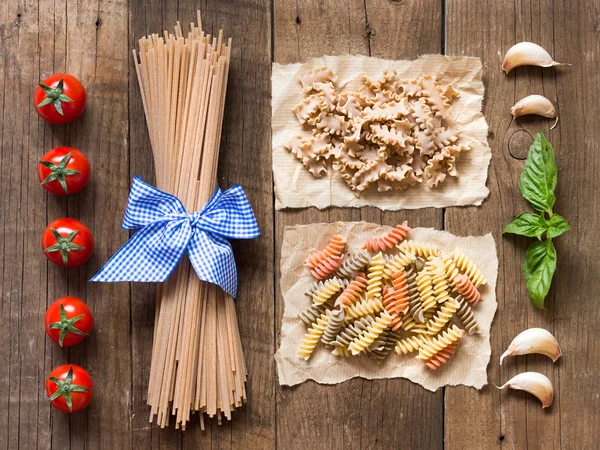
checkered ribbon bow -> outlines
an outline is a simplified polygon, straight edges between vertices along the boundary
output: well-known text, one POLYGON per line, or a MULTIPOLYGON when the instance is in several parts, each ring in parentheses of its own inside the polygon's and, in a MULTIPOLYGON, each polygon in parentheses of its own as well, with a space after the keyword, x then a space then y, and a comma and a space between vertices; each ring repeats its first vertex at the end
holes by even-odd
POLYGON ((224 192, 219 189, 201 211, 188 213, 179 199, 144 182, 137 175, 133 180, 122 228, 129 230, 138 230, 90 281, 106 282, 127 281, 150 282, 163 282, 169 277, 186 250, 193 266, 200 279, 217 285, 234 298, 237 291, 237 274, 232 249, 227 239, 247 239, 259 237, 260 233, 252 208, 241 186, 237 185, 224 192))

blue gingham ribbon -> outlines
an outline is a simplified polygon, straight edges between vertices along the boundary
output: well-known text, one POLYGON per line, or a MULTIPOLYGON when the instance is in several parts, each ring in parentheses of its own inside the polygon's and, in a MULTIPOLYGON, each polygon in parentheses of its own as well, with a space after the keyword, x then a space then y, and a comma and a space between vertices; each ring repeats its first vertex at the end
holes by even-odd
POLYGON ((237 185, 224 192, 219 189, 201 211, 188 213, 179 199, 144 182, 137 175, 133 180, 122 227, 127 230, 139 230, 117 252, 90 281, 107 282, 127 281, 148 282, 163 282, 169 277, 186 251, 199 279, 218 285, 234 298, 237 291, 237 274, 232 249, 227 239, 247 239, 259 237, 260 233, 252 208, 241 186, 237 185))

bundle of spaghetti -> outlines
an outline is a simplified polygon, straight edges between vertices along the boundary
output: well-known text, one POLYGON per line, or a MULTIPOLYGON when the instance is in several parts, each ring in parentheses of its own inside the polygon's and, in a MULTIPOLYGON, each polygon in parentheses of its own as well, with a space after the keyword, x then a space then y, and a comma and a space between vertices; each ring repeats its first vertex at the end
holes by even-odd
MULTIPOLYGON (((184 34, 178 22, 173 33, 153 34, 139 40, 139 52, 132 51, 155 163, 157 187, 179 197, 187 211, 199 211, 212 198, 217 186, 216 175, 231 51, 231 39, 224 43, 222 29, 215 38, 203 32, 199 11, 197 26, 192 23, 190 31, 184 34)), ((153 347, 147 403, 151 406, 150 421, 155 419, 162 428, 168 425, 171 414, 175 415, 175 425, 184 429, 193 411, 200 411, 200 425, 204 428, 204 416, 230 419, 232 412, 246 401, 245 385, 247 374, 239 334, 233 299, 218 287, 200 280, 185 258, 165 284, 158 289, 153 347)))
POLYGON ((366 288, 367 284, 367 279, 364 273, 361 272, 353 279, 339 296, 336 300, 335 305, 337 307, 339 306, 343 308, 346 308, 355 303, 360 299, 360 293, 366 288))
POLYGON ((401 224, 397 225, 394 229, 384 236, 372 237, 368 237, 363 247, 363 248, 373 252, 387 251, 406 239, 407 235, 410 230, 406 221, 401 224))

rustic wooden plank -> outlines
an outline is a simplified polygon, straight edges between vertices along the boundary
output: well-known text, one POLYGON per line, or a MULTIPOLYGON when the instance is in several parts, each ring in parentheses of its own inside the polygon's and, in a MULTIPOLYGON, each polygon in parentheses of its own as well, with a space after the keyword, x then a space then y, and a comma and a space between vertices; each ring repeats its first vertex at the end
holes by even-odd
MULTIPOLYGON (((489 142, 494 155, 489 174, 490 198, 479 208, 449 209, 446 214, 446 228, 456 234, 481 234, 491 231, 496 239, 500 264, 500 271, 497 291, 499 307, 492 329, 492 357, 488 372, 490 383, 501 384, 519 372, 530 370, 544 373, 554 382, 557 389, 554 405, 549 411, 542 411, 534 398, 518 393, 501 393, 489 385, 480 392, 465 388, 446 389, 446 441, 449 448, 488 448, 497 443, 513 447, 556 448, 561 445, 562 418, 570 415, 564 404, 569 403, 572 413, 579 411, 586 395, 583 387, 578 398, 570 394, 560 395, 559 371, 565 371, 562 361, 555 366, 546 358, 536 356, 512 358, 499 368, 498 358, 516 334, 529 327, 540 326, 558 334, 563 331, 562 347, 579 341, 570 339, 559 311, 570 316, 580 309, 570 299, 568 308, 564 307, 565 295, 554 302, 559 289, 572 291, 573 277, 580 272, 568 264, 566 241, 576 245, 574 233, 557 241, 558 252, 562 253, 554 286, 547 300, 548 311, 537 311, 529 304, 522 268, 525 251, 531 240, 512 237, 502 237, 502 229, 512 216, 528 209, 520 194, 518 181, 528 149, 536 132, 542 130, 555 147, 560 170, 561 184, 556 210, 562 213, 571 205, 576 213, 576 204, 565 200, 581 190, 573 181, 576 168, 560 143, 577 141, 580 129, 575 121, 550 132, 548 120, 537 118, 510 120, 510 107, 519 99, 533 93, 539 93, 558 103, 559 110, 573 103, 558 88, 574 91, 575 74, 584 72, 560 69, 518 68, 506 76, 500 68, 504 53, 516 42, 527 40, 539 43, 554 54, 563 39, 554 27, 552 17, 558 17, 552 2, 448 2, 446 50, 448 54, 462 54, 482 57, 484 65, 484 79, 487 91, 484 112, 490 126, 489 142), (571 140, 565 140, 562 133, 572 129, 571 140)), ((579 28, 578 23, 571 15, 561 15, 562 31, 579 28)), ((583 117, 581 110, 574 108, 571 117, 583 117)), ((583 416, 598 416, 591 407, 583 416)), ((570 52, 564 48, 562 56, 569 62, 570 52)), ((570 441, 569 446, 585 448, 580 444, 570 441)), ((584 319, 582 327, 587 328, 589 323, 584 319)), ((571 39, 578 40, 578 35, 572 34, 571 39)), ((593 33, 593 24, 589 29, 593 33)))
MULTIPOLYGON (((418 446, 437 448, 442 447, 442 392, 431 394, 405 380, 387 380, 371 381, 356 379, 335 386, 320 386, 310 381, 293 388, 279 387, 277 391, 277 441, 280 448, 407 448, 418 446)), ((297 62, 316 56, 352 53, 399 59, 410 59, 426 53, 439 53, 441 44, 440 34, 441 6, 440 2, 388 2, 380 0, 371 2, 351 1, 344 5, 338 2, 288 2, 281 0, 274 3, 274 61, 281 63, 297 62), (410 35, 419 35, 419 40, 405 39, 410 35)), ((279 252, 285 226, 303 223, 362 220, 393 225, 405 219, 418 226, 441 227, 442 213, 438 210, 426 210, 397 213, 384 213, 375 208, 349 209, 332 208, 323 212, 311 208, 297 211, 281 211, 276 213, 276 251, 279 252)), ((283 310, 283 302, 278 289, 277 296, 277 327, 280 327, 283 310)), ((276 265, 281 256, 277 252, 276 265)))

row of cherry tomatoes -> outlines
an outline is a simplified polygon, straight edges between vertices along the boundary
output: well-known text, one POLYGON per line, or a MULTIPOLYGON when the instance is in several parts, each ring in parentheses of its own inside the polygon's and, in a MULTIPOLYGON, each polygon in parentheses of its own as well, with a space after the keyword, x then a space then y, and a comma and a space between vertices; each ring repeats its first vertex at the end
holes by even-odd
MULTIPOLYGON (((34 94, 34 104, 37 112, 43 119, 52 124, 65 124, 80 116, 85 109, 86 91, 78 79, 68 74, 54 74, 38 85, 34 94)), ((44 254, 51 262, 64 267, 75 267, 84 264, 91 256, 94 246, 93 236, 89 228, 79 221, 67 217, 51 222, 42 233, 42 246, 44 254)), ((62 196, 79 192, 87 185, 90 175, 90 168, 88 160, 83 153, 76 149, 67 147, 60 147, 51 150, 42 157, 38 165, 38 173, 39 181, 46 190, 53 194, 62 196)), ((93 324, 93 317, 88 307, 80 299, 73 297, 63 297, 54 302, 46 311, 45 320, 45 330, 49 337, 61 346, 69 347, 83 340, 91 331, 93 324)), ((79 411, 87 407, 92 398, 93 384, 89 373, 81 367, 73 364, 65 364, 54 369, 46 378, 46 391, 51 404, 60 411, 70 413, 79 411)))

